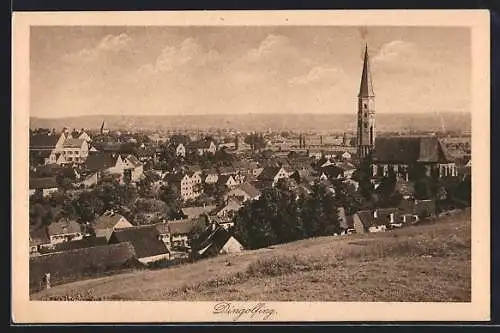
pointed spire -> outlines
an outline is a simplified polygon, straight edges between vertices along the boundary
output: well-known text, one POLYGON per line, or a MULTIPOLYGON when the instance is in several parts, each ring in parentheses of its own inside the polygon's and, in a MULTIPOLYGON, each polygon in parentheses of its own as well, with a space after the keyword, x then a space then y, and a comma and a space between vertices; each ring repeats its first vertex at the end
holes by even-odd
POLYGON ((359 92, 358 97, 373 97, 374 95, 372 80, 370 69, 368 50, 367 44, 365 44, 364 62, 359 92))

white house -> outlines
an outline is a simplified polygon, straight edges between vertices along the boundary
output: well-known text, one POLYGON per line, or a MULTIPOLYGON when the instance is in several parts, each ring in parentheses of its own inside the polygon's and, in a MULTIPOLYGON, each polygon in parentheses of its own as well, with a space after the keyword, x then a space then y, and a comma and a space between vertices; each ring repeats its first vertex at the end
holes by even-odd
POLYGON ((57 222, 52 223, 48 226, 47 230, 50 241, 51 244, 55 244, 70 241, 77 240, 81 240, 84 235, 80 224, 73 220, 62 219, 57 222))
POLYGON ((176 156, 185 157, 186 155, 186 150, 185 146, 181 143, 179 143, 176 148, 176 156))

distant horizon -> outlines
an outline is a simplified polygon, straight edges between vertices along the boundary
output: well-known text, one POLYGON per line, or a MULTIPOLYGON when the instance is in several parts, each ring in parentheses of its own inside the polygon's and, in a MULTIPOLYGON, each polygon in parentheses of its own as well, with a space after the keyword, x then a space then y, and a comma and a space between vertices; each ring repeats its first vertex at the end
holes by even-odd
MULTIPOLYGON (((218 113, 210 114, 204 113, 190 114, 125 114, 127 115, 119 114, 102 114, 80 115, 67 115, 59 117, 52 117, 30 116, 30 118, 42 119, 46 120, 71 118, 92 117, 175 117, 204 116, 216 117, 223 116, 243 116, 256 115, 263 116, 265 115, 272 116, 301 115, 336 116, 352 116, 357 117, 357 112, 349 113, 319 113, 321 112, 313 113, 296 113, 292 112, 286 113, 275 113, 271 112, 267 113, 262 112, 260 113, 242 113, 238 114, 230 113, 218 113)), ((471 111, 425 111, 423 112, 411 112, 407 113, 385 112, 376 112, 376 116, 381 114, 388 115, 393 114, 403 116, 423 116, 431 114, 450 114, 454 113, 465 114, 471 114, 471 111)))

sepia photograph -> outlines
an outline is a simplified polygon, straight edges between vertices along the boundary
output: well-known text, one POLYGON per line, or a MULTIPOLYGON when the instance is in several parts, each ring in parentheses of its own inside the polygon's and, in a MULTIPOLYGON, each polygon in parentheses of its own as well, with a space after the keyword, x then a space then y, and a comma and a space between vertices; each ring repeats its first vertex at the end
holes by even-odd
MULTIPOLYGON (((377 320, 377 316, 354 309, 368 303, 394 320, 407 318, 408 314, 389 316, 394 306, 414 306, 413 318, 430 305, 441 306, 435 314, 458 320, 489 318, 489 80, 489 38, 478 40, 477 26, 488 28, 487 14, 470 11, 452 16, 415 14, 391 23, 392 15, 329 15, 285 12, 259 16, 225 13, 171 14, 162 24, 160 13, 134 21, 132 13, 85 16, 56 15, 28 25, 29 12, 14 33, 14 68, 23 67, 14 78, 14 169, 13 262, 14 280, 23 278, 15 295, 39 309, 58 305, 62 311, 78 305, 79 318, 94 307, 115 304, 114 321, 122 308, 123 320, 142 320, 142 315, 126 318, 126 305, 141 301, 156 309, 165 304, 165 321, 184 321, 201 316, 210 321, 254 321, 287 319, 326 320, 346 301, 359 320, 377 320), (322 313, 305 313, 309 303, 327 306, 322 313), (458 306, 445 316, 446 306, 458 306), (186 313, 176 318, 172 308, 186 313)), ((47 310, 31 310, 31 317, 44 322, 47 310)), ((17 317, 30 317, 18 307, 17 317)), ((333 319, 351 320, 352 315, 333 319)))

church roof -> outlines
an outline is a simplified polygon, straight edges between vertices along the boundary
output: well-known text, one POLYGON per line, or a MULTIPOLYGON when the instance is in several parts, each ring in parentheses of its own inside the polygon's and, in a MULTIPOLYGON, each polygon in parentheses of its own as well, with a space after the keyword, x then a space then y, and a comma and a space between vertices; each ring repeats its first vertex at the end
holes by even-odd
POLYGON ((365 48, 363 68, 362 73, 359 93, 357 97, 373 97, 374 95, 372 79, 371 75, 370 68, 369 58, 367 45, 366 44, 365 48))
POLYGON ((452 159, 444 146, 438 138, 434 136, 427 137, 377 137, 375 143, 374 157, 373 158, 374 162, 385 162, 406 164, 410 164, 415 162, 440 163, 447 163, 452 161, 452 159))

